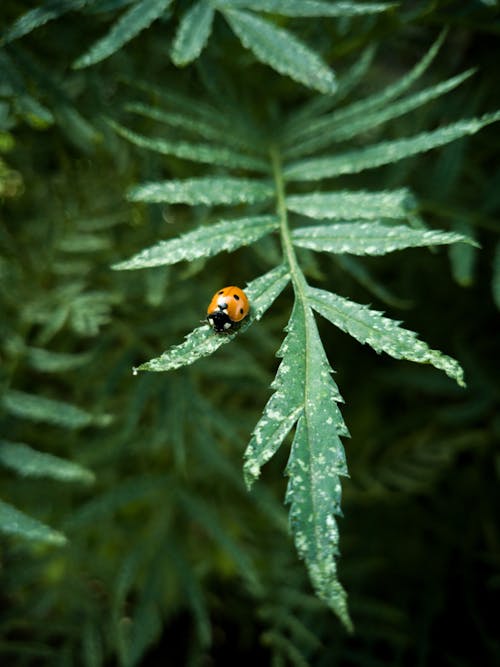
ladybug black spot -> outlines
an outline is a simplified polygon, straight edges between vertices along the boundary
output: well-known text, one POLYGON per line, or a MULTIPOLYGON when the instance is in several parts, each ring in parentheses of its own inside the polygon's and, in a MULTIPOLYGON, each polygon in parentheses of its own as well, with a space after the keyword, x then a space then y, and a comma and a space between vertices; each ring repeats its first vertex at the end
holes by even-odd
POLYGON ((239 300, 240 298, 239 296, 235 294, 234 296, 233 294, 233 298, 236 300, 239 300))
POLYGON ((219 295, 223 294, 224 290, 222 290, 218 292, 219 295))
POLYGON ((244 312, 243 308, 240 308, 240 314, 243 314, 244 312))

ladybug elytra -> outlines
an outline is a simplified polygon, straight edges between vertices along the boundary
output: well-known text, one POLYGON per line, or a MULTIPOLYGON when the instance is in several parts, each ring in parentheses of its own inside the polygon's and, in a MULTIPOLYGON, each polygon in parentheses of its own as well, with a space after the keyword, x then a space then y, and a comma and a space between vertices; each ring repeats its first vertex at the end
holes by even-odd
POLYGON ((207 320, 215 333, 229 333, 238 328, 239 324, 248 314, 250 308, 248 298, 241 288, 234 286, 228 286, 221 289, 215 293, 207 309, 207 320))

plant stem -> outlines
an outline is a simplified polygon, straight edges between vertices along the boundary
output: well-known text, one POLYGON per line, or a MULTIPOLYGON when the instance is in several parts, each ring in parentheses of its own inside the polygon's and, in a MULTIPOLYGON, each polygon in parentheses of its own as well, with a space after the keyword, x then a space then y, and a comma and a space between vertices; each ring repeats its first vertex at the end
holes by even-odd
POLYGON ((276 190, 276 199, 277 197, 276 209, 280 222, 280 233, 281 241, 284 257, 289 267, 293 285, 296 292, 303 297, 306 285, 303 275, 298 263, 291 239, 286 204, 285 186, 279 148, 273 144, 270 150, 273 174, 276 190))

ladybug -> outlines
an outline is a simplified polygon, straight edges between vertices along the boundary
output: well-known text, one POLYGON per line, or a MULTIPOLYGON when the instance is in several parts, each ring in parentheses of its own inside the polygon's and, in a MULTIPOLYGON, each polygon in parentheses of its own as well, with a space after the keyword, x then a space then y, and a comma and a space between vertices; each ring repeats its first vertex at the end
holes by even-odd
POLYGON ((215 293, 207 309, 207 319, 214 332, 220 334, 229 333, 237 329, 240 323, 248 314, 250 309, 248 298, 241 288, 234 286, 227 286, 215 293))

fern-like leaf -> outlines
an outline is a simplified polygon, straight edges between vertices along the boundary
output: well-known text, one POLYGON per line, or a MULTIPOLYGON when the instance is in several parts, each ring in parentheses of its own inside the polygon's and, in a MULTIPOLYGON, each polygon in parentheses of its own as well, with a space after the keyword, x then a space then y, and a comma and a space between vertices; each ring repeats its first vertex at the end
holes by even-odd
POLYGON ((315 288, 308 288, 308 294, 309 302, 312 308, 339 328, 352 336, 362 343, 367 343, 377 352, 384 352, 397 359, 404 359, 420 363, 427 363, 444 372, 461 386, 465 386, 462 369, 458 362, 436 350, 430 349, 427 344, 419 340, 416 333, 401 327, 399 322, 392 320, 365 306, 326 291, 315 288))
POLYGON ((333 71, 321 60, 319 56, 295 37, 292 33, 248 12, 230 9, 224 9, 224 15, 233 30, 246 48, 252 51, 256 58, 276 70, 309 87, 324 93, 333 93, 336 88, 336 80, 333 71))
POLYGON ((64 545, 67 541, 66 537, 61 533, 51 528, 45 524, 31 517, 4 501, 0 500, 0 532, 10 536, 17 537, 29 541, 44 543, 50 545, 60 546, 64 545))
POLYGON ((6 43, 16 40, 28 34, 38 28, 70 11, 77 10, 88 4, 88 0, 47 0, 43 5, 35 8, 27 12, 18 18, 9 29, 5 32, 0 41, 6 43))
POLYGON ((318 595, 329 604, 347 626, 351 627, 346 604, 346 595, 337 578, 334 556, 338 553, 338 532, 334 514, 340 514, 340 498, 341 490, 339 476, 347 474, 344 451, 339 436, 347 436, 348 432, 336 403, 342 399, 330 375, 331 371, 310 308, 297 297, 289 323, 287 336, 278 354, 283 358, 273 385, 275 392, 266 406, 245 453, 245 475, 248 486, 259 476, 261 466, 273 456, 296 422, 297 426, 287 469, 290 478, 286 499, 291 505, 290 522, 298 552, 305 560, 315 589, 318 595))
POLYGON ((338 253, 348 253, 356 255, 382 255, 401 249, 442 244, 452 244, 460 241, 474 243, 462 234, 437 231, 419 230, 401 225, 394 226, 384 225, 377 222, 353 222, 347 223, 317 225, 295 229, 292 234, 294 244, 303 247, 318 251, 338 253))
POLYGON ((95 416, 80 408, 68 403, 16 390, 10 389, 3 395, 2 404, 5 410, 14 416, 37 422, 49 423, 70 429, 80 429, 92 424, 105 425, 109 423, 109 417, 104 415, 95 416))
MULTIPOLYGON (((175 97, 168 100, 169 106, 173 107, 176 111, 168 111, 158 107, 152 106, 139 102, 128 103, 125 108, 128 111, 177 129, 181 129, 223 146, 225 145, 238 149, 242 149, 250 153, 256 153, 256 143, 252 142, 252 137, 249 132, 243 133, 235 124, 234 120, 229 126, 221 114, 217 115, 216 110, 207 108, 203 109, 203 105, 198 105, 195 109, 187 104, 176 104, 175 97)), ((156 88, 152 88, 150 92, 156 96, 160 95, 156 88)))
POLYGON ((286 151, 287 158, 298 157, 326 148, 337 142, 345 141, 363 133, 366 133, 389 121, 421 107, 425 104, 449 92, 461 84, 474 73, 474 68, 424 90, 404 98, 392 104, 388 104, 374 110, 355 113, 346 116, 345 109, 323 118, 312 124, 314 131, 307 139, 294 143, 293 147, 286 151))
POLYGON ((303 195, 292 195, 287 197, 286 204, 289 210, 317 219, 341 219, 345 220, 387 218, 402 218, 407 216, 408 212, 416 206, 414 198, 408 189, 401 189, 393 191, 367 192, 344 191, 338 192, 319 192, 303 195))
POLYGON ((173 0, 139 0, 117 20, 107 35, 95 43, 87 52, 77 59, 73 65, 74 69, 84 68, 106 59, 147 28, 167 10, 173 0))
POLYGON ((216 0, 217 5, 221 7, 248 9, 293 17, 349 17, 383 12, 395 6, 395 3, 361 3, 349 1, 333 2, 326 2, 322 0, 216 0))
MULTIPOLYGON (((317 136, 325 124, 334 121, 336 125, 369 114, 375 110, 386 108, 389 102, 398 97, 411 87, 420 76, 425 72, 436 56, 445 38, 446 31, 443 31, 431 47, 417 64, 404 76, 384 89, 365 98, 354 102, 340 109, 336 109, 336 104, 328 103, 328 99, 337 101, 337 95, 333 98, 324 98, 309 103, 312 107, 313 113, 306 113, 301 109, 292 116, 286 127, 284 138, 286 144, 293 147, 299 142, 313 135, 317 136), (335 112, 326 116, 321 115, 321 111, 327 111, 330 106, 335 106, 335 112)), ((363 74, 370 61, 370 53, 368 52, 356 66, 363 74)), ((356 68, 354 74, 354 83, 357 79, 356 68)), ((348 78, 347 84, 351 85, 348 78)))
POLYGON ((229 167, 234 169, 238 168, 263 172, 268 172, 268 164, 264 161, 255 157, 239 153, 229 148, 204 144, 199 144, 183 141, 170 141, 157 137, 146 137, 130 130, 108 119, 108 122, 118 134, 137 146, 151 150, 160 154, 173 156, 192 161, 229 167))
POLYGON ((207 0, 198 0, 184 15, 180 22, 172 48, 171 55, 172 61, 178 66, 183 66, 193 61, 199 56, 205 45, 211 33, 214 14, 214 6, 207 0))
POLYGON ((244 218, 227 221, 223 221, 213 225, 200 227, 177 238, 160 242, 150 248, 143 250, 129 260, 117 264, 112 267, 117 270, 130 269, 136 269, 173 264, 185 260, 191 260, 202 257, 209 257, 224 251, 232 251, 239 247, 250 244, 279 227, 279 220, 274 216, 259 216, 261 217, 244 218))
POLYGON ((55 352, 42 348, 34 347, 28 347, 26 350, 28 364, 37 371, 48 373, 63 373, 88 364, 91 358, 91 354, 86 352, 71 354, 69 353, 55 352))
MULTIPOLYGON (((175 346, 159 357, 151 360, 137 367, 134 371, 165 371, 191 364, 203 357, 211 354, 224 344, 232 341, 233 335, 224 336, 215 334, 207 324, 193 330, 182 344, 175 346)), ((245 287, 245 291, 251 304, 251 312, 238 331, 243 332, 255 321, 259 320, 265 312, 271 305, 288 283, 290 278, 286 267, 282 265, 274 269, 254 280, 245 287)))
POLYGON ((38 451, 22 443, 0 440, 0 464, 9 468, 26 477, 46 477, 65 482, 77 482, 90 483, 94 481, 94 474, 89 470, 75 463, 50 454, 38 451))
POLYGON ((460 121, 431 132, 424 132, 409 138, 383 142, 361 149, 333 156, 313 158, 293 163, 285 168, 285 178, 290 181, 306 181, 323 179, 345 174, 357 173, 363 170, 395 162, 449 143, 464 136, 474 134, 484 127, 500 119, 500 112, 483 115, 483 117, 460 121))
POLYGON ((127 196, 130 201, 139 201, 151 203, 175 203, 215 205, 226 205, 258 202, 271 199, 274 193, 272 185, 262 181, 241 178, 221 177, 202 177, 190 179, 146 183, 133 187, 128 191, 127 196))

